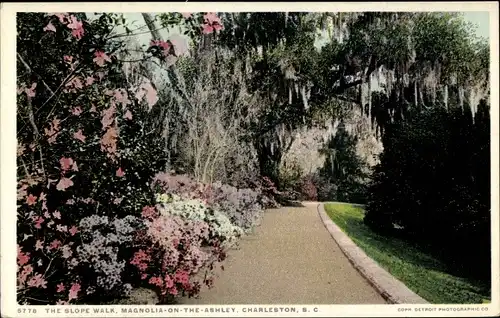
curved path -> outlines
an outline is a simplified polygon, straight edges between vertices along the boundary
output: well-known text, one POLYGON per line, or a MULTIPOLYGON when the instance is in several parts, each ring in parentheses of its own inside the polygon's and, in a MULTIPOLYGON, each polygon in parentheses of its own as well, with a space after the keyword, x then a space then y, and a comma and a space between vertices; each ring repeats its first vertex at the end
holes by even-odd
POLYGON ((202 289, 199 299, 183 299, 182 304, 349 304, 385 304, 385 301, 351 264, 325 228, 317 212, 317 203, 305 203, 306 207, 273 209, 266 211, 261 226, 257 227, 254 234, 242 239, 239 249, 231 251, 224 265, 225 271, 217 271, 218 275, 211 290, 202 289))

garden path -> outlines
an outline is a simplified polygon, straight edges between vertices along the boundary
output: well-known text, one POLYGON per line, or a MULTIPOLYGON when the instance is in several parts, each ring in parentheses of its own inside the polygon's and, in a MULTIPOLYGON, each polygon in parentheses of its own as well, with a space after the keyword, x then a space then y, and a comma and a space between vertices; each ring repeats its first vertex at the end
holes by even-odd
POLYGON ((181 304, 218 304, 222 305, 235 304, 386 304, 384 300, 353 267, 325 228, 317 212, 317 203, 304 203, 305 207, 295 208, 286 207, 266 211, 261 225, 255 229, 255 233, 246 237, 241 241, 239 249, 230 251, 229 255, 224 263, 225 271, 217 271, 218 275, 211 290, 203 287, 199 299, 182 299, 181 304))

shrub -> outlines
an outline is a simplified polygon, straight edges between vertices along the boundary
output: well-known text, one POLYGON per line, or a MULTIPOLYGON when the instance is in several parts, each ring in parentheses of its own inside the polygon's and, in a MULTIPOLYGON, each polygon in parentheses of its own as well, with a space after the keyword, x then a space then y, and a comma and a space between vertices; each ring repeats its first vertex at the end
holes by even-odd
POLYGON ((239 189, 228 185, 224 185, 220 183, 211 184, 212 197, 211 202, 215 208, 225 213, 234 224, 246 230, 250 229, 259 223, 262 213, 262 208, 259 202, 259 194, 251 189, 239 189))
POLYGON ((223 261, 226 255, 218 240, 219 236, 211 237, 210 233, 216 232, 213 227, 214 223, 208 223, 202 220, 186 219, 178 215, 167 213, 161 213, 153 207, 144 207, 142 215, 146 229, 137 233, 136 240, 136 251, 129 263, 136 267, 140 274, 140 278, 148 286, 159 293, 161 303, 173 303, 176 297, 187 295, 191 297, 197 294, 203 282, 211 287, 212 277, 207 277, 215 263, 223 261), (200 272, 204 267, 206 271, 203 276, 200 272))
POLYGON ((318 200, 318 195, 316 186, 313 179, 311 175, 310 175, 303 177, 301 184, 301 191, 302 197, 306 200, 310 201, 314 201, 318 200))
POLYGON ((223 245, 224 243, 231 244, 244 233, 240 227, 233 225, 227 216, 219 211, 208 206, 201 201, 196 199, 186 200, 181 200, 178 196, 174 195, 163 194, 157 196, 157 208, 162 216, 178 216, 188 220, 206 222, 210 228, 210 237, 219 240, 223 245))
POLYGON ((402 227, 401 231, 407 239, 432 251, 461 274, 471 275, 489 279, 490 253, 490 184, 489 111, 488 106, 482 101, 473 122, 470 112, 457 108, 448 111, 438 107, 412 116, 404 123, 396 123, 388 127, 384 136, 384 151, 374 176, 374 181, 370 188, 370 196, 365 221, 372 229, 392 233, 395 225, 402 227), (465 257, 464 252, 465 246, 470 246, 465 257))
MULTIPOLYGON (((186 275, 190 277, 211 260, 221 261, 226 257, 220 241, 225 232, 216 231, 227 226, 217 214, 210 222, 187 220, 177 216, 159 216, 154 219, 140 218, 141 207, 155 205, 154 193, 148 183, 163 164, 164 145, 162 137, 145 129, 153 120, 150 111, 158 102, 155 88, 147 78, 133 86, 122 72, 122 63, 117 56, 121 54, 122 42, 109 36, 112 29, 123 21, 119 15, 105 13, 98 19, 89 22, 82 13, 25 13, 17 15, 18 27, 17 55, 18 59, 18 141, 17 162, 20 169, 18 174, 17 265, 17 299, 19 303, 34 304, 58 304, 94 302, 128 292, 136 285, 137 275, 130 269, 136 268, 138 247, 148 252, 154 263, 166 259, 157 256, 170 255, 169 263, 158 263, 150 268, 150 284, 157 286, 159 274, 166 283, 160 291, 175 295, 173 287, 195 293, 199 285, 186 282, 186 275), (206 237, 212 228, 217 235, 206 237), (168 266, 168 272, 161 266, 168 266)), ((197 28, 193 19, 191 27, 197 28)))

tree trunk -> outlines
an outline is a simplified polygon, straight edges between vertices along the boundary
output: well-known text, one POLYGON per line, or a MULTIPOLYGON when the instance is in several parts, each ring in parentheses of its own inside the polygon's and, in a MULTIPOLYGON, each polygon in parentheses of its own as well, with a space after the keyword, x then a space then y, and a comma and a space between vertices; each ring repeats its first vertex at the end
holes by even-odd
POLYGON ((153 40, 157 41, 158 40, 163 40, 157 28, 156 27, 154 19, 149 13, 142 13, 142 15, 150 32, 152 36, 153 40))

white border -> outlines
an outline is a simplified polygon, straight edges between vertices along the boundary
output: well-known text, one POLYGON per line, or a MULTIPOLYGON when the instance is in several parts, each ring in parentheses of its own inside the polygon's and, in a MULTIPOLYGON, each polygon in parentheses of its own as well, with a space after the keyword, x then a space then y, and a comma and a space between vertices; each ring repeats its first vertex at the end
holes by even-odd
POLYGON ((176 306, 182 311, 178 313, 169 313, 121 314, 121 308, 148 308, 170 310, 173 306, 98 306, 100 308, 115 309, 115 313, 88 313, 65 313, 70 308, 87 308, 92 311, 96 306, 50 306, 62 311, 58 314, 49 314, 54 317, 129 317, 150 316, 154 317, 173 316, 234 316, 234 313, 209 312, 203 313, 205 309, 221 308, 238 310, 237 316, 280 316, 280 312, 264 313, 244 313, 242 308, 271 308, 280 307, 301 309, 295 314, 288 312, 287 316, 427 316, 495 316, 500 314, 499 266, 499 205, 498 196, 499 184, 498 173, 499 133, 498 120, 499 116, 498 99, 499 76, 498 67, 499 46, 498 37, 498 2, 358 2, 354 3, 316 2, 268 2, 264 3, 232 2, 211 3, 135 2, 111 3, 107 2, 93 3, 1 3, 1 127, 0 131, 1 179, 0 189, 1 193, 1 307, 2 315, 6 317, 48 317, 43 306, 28 306, 26 312, 18 312, 15 300, 15 272, 16 186, 16 138, 16 73, 15 64, 16 27, 15 16, 16 12, 65 12, 69 11, 94 12, 108 12, 227 11, 372 11, 488 11, 490 15, 491 69, 491 152, 492 194, 492 302, 487 305, 323 305, 319 306, 309 305, 278 305, 182 306, 176 306), (199 308, 200 313, 185 312, 185 308, 199 308), (478 311, 457 311, 458 308, 478 309, 478 311), (301 313, 302 307, 308 308, 308 313, 301 313), (314 312, 314 308, 319 308, 318 312, 314 312), (38 312, 29 313, 30 309, 38 312), (425 308, 433 310, 428 312, 425 308))

